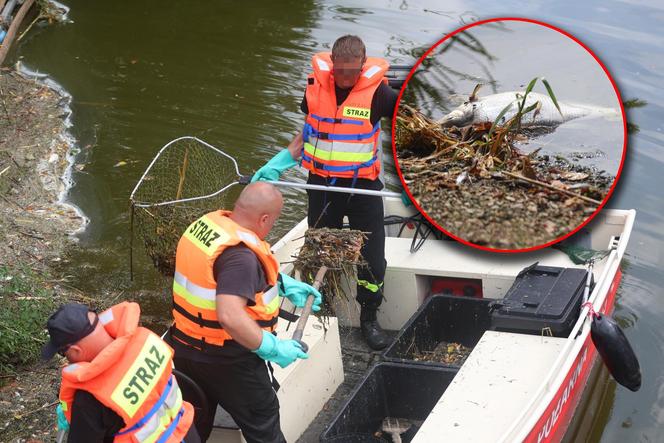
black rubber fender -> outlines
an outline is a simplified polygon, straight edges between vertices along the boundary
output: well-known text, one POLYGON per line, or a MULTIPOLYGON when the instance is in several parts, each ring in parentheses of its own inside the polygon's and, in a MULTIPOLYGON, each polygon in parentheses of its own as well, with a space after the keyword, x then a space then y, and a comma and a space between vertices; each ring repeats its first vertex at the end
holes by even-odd
POLYGON ((638 360, 631 346, 624 333, 614 319, 608 316, 599 313, 594 316, 591 326, 591 335, 593 342, 605 365, 615 380, 620 384, 634 392, 638 391, 641 387, 642 379, 640 367, 638 360))

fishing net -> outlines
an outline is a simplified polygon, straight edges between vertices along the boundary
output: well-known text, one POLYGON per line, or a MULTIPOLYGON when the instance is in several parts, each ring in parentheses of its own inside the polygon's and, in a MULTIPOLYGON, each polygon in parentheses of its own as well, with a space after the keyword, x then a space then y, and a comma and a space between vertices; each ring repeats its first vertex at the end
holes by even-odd
POLYGON ((130 197, 132 214, 132 240, 134 235, 134 227, 143 241, 146 251, 159 271, 166 276, 172 276, 175 266, 175 255, 177 244, 186 227, 203 214, 217 209, 230 207, 235 199, 234 193, 223 192, 237 183, 240 175, 234 159, 216 148, 194 137, 182 137, 170 142, 161 149, 138 182, 130 197))
POLYGON ((566 254, 574 264, 586 264, 592 261, 595 262, 600 260, 609 255, 610 251, 608 250, 595 250, 583 246, 572 244, 563 243, 554 245, 553 248, 560 250, 566 254))

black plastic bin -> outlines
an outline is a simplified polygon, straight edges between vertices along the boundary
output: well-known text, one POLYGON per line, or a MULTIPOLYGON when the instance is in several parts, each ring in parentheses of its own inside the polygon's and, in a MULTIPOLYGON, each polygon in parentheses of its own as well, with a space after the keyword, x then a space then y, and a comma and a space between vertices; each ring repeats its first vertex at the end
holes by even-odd
POLYGON ((492 305, 492 329, 502 331, 535 334, 540 335, 546 333, 547 328, 555 337, 567 337, 571 331, 579 316, 581 304, 588 273, 586 269, 540 266, 536 263, 521 271, 503 299, 495 301, 492 305))
MULTIPOLYGON (((389 434, 381 437, 374 434, 379 431, 384 417, 393 417, 424 421, 440 398, 456 374, 458 370, 450 368, 384 362, 375 365, 355 389, 341 410, 320 437, 321 443, 342 442, 350 443, 391 441, 389 434)), ((410 441, 418 429, 414 428, 402 436, 404 442, 410 441)))
POLYGON ((436 295, 430 297, 409 320, 400 331, 396 338, 383 354, 384 361, 399 362, 418 364, 430 366, 439 366, 460 367, 456 365, 446 365, 438 362, 418 361, 413 360, 414 353, 431 351, 442 341, 459 343, 467 347, 473 347, 477 344, 484 332, 490 328, 491 318, 489 307, 492 300, 448 295, 436 295))

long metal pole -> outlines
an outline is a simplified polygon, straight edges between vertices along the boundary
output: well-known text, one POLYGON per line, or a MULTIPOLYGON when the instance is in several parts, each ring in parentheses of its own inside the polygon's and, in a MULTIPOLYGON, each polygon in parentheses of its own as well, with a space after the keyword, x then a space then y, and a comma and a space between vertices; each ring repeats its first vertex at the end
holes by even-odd
POLYGON ((317 185, 303 183, 276 181, 265 181, 277 186, 290 187, 304 189, 323 191, 353 194, 357 194, 375 196, 400 198, 402 194, 394 192, 354 188, 317 185))

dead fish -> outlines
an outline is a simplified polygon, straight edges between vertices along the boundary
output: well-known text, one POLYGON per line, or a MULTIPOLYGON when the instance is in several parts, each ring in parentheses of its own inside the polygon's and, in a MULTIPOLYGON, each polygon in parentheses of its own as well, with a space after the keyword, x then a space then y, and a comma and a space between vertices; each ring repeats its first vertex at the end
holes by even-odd
POLYGON ((463 171, 456 179, 456 185, 458 186, 462 184, 468 177, 468 171, 463 171))
MULTIPOLYGON (((490 95, 483 97, 477 97, 476 90, 469 100, 456 108, 436 122, 444 127, 454 126, 461 127, 472 124, 485 123, 493 123, 507 106, 511 105, 510 109, 504 114, 499 123, 505 123, 517 113, 519 104, 522 99, 524 92, 514 91, 490 95)), ((534 92, 529 92, 524 109, 539 102, 538 111, 529 113, 522 117, 522 127, 533 126, 556 126, 566 121, 585 116, 593 116, 618 117, 620 112, 616 109, 577 104, 571 104, 559 102, 560 112, 555 106, 551 98, 547 95, 534 92)))

